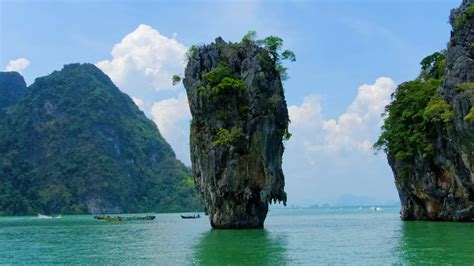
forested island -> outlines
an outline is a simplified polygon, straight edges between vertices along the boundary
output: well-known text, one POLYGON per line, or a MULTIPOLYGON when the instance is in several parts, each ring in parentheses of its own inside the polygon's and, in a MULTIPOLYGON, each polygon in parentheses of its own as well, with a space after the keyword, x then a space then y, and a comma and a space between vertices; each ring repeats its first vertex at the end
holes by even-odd
POLYGON ((47 76, 38 78, 28 89, 21 75, 15 72, 0 72, 0 215, 21 215, 41 213, 56 214, 194 211, 202 208, 194 188, 191 169, 178 160, 170 146, 160 134, 155 124, 140 111, 129 96, 121 92, 104 73, 92 64, 71 64, 47 76))
POLYGON ((474 4, 469 0, 464 0, 461 6, 451 12, 450 21, 453 28, 447 50, 434 53, 421 61, 421 72, 417 79, 400 84, 393 96, 393 102, 386 107, 386 118, 382 128, 383 132, 375 146, 387 153, 388 161, 393 171, 402 206, 401 215, 402 220, 429 220, 472 221, 474 217, 474 33, 474 4))

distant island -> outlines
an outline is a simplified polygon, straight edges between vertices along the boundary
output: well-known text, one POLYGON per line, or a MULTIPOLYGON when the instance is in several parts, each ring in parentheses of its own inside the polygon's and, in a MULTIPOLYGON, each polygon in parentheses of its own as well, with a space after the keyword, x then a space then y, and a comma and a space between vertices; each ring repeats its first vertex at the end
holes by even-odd
POLYGON ((37 78, 28 89, 21 75, 15 72, 0 72, 0 215, 55 214, 195 211, 201 209, 201 204, 194 187, 191 169, 176 159, 174 152, 160 134, 155 124, 140 111, 129 96, 121 92, 104 73, 92 64, 70 64, 48 76, 37 78))

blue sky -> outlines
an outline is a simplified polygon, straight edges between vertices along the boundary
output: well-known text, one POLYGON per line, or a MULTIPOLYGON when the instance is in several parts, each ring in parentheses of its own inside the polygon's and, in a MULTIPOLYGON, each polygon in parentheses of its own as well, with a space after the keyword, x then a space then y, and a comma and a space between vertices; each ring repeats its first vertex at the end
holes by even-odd
POLYGON ((163 134, 175 149, 178 157, 189 164, 189 155, 187 149, 187 128, 189 116, 182 87, 167 88, 160 79, 141 73, 148 65, 161 64, 153 73, 160 75, 183 67, 181 52, 193 44, 209 43, 218 35, 229 41, 239 41, 248 30, 256 30, 260 36, 276 35, 285 39, 285 48, 295 51, 297 61, 288 65, 290 79, 284 84, 291 117, 295 118, 293 139, 288 142, 284 162, 290 204, 305 204, 333 202, 345 194, 364 196, 383 202, 397 199, 392 175, 384 157, 367 150, 367 144, 376 138, 380 121, 373 115, 379 111, 396 84, 414 78, 418 74, 420 61, 423 57, 446 47, 450 32, 448 18, 450 10, 460 4, 460 0, 426 1, 417 0, 327 1, 70 1, 2 1, 0 3, 0 67, 6 68, 11 60, 26 58, 30 64, 21 71, 29 84, 37 77, 46 75, 68 63, 77 62, 104 63, 98 64, 125 92, 134 97, 148 116, 156 122, 163 134), (124 58, 132 58, 126 53, 135 53, 132 64, 124 75, 117 67, 117 62, 124 58), (120 44, 115 57, 110 55, 116 44, 120 44), (151 52, 150 56, 140 57, 144 51, 151 52), (123 39, 131 34, 129 41, 123 39))

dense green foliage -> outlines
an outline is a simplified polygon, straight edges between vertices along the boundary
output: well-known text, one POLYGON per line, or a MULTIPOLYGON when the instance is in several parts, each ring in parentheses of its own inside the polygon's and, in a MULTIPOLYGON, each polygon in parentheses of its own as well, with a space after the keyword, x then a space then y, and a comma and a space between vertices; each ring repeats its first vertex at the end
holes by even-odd
POLYGON ((202 74, 202 78, 203 84, 197 88, 197 92, 203 97, 207 98, 214 103, 216 118, 224 122, 229 129, 225 128, 216 128, 211 130, 215 132, 215 139, 214 144, 219 145, 232 144, 240 133, 237 127, 229 128, 233 126, 235 121, 229 121, 230 116, 236 111, 241 119, 244 119, 249 109, 246 96, 247 88, 245 84, 241 79, 239 75, 222 62, 220 65, 208 72, 202 74))
POLYGON ((422 70, 418 79, 400 84, 396 91, 392 96, 393 100, 386 108, 386 116, 382 129, 382 133, 374 147, 380 149, 384 149, 389 156, 400 160, 414 160, 418 155, 422 158, 431 158, 434 154, 433 147, 433 143, 439 134, 449 135, 453 128, 453 112, 451 108, 437 92, 438 88, 443 82, 446 63, 444 53, 434 53, 421 61, 422 70))
POLYGON ((226 114, 236 109, 243 115, 245 115, 248 108, 245 95, 247 88, 244 82, 240 78, 240 76, 227 66, 223 64, 221 64, 209 72, 202 74, 203 85, 197 88, 197 92, 201 94, 204 97, 208 97, 215 103, 218 114, 224 121, 227 116, 226 114))
POLYGON ((181 78, 182 79, 179 75, 176 74, 172 76, 172 85, 176 85, 181 82, 181 78))
POLYGON ((282 137, 284 141, 289 141, 292 135, 289 131, 288 128, 285 128, 283 132, 282 137))
POLYGON ((228 95, 237 93, 240 91, 246 91, 246 87, 244 82, 240 78, 238 74, 233 72, 230 68, 224 65, 220 65, 211 71, 202 75, 205 85, 209 85, 210 89, 206 90, 201 89, 200 92, 207 92, 209 96, 215 97, 228 95))
POLYGON ((69 213, 102 212, 137 212, 194 210, 201 207, 193 186, 189 181, 191 171, 175 158, 174 152, 161 136, 153 122, 146 118, 129 97, 120 91, 107 76, 94 66, 89 64, 73 64, 65 66, 62 71, 56 71, 48 76, 36 79, 18 104, 10 108, 8 114, 0 118, 0 214, 69 213))
MULTIPOLYGON (((263 47, 269 54, 272 61, 272 64, 279 73, 282 80, 288 80, 287 69, 283 64, 282 60, 288 60, 292 62, 296 61, 296 57, 293 51, 288 50, 284 50, 284 51, 280 53, 283 46, 283 41, 280 37, 274 36, 269 36, 261 40, 257 40, 256 37, 257 33, 254 31, 249 31, 242 39, 243 42, 252 42, 259 46, 263 47)), ((267 64, 264 57, 260 57, 262 63, 267 64)))
POLYGON ((454 23, 453 25, 454 29, 458 29, 462 27, 466 22, 467 21, 473 17, 474 17, 474 3, 470 3, 466 8, 462 14, 458 15, 454 21, 454 23))
POLYGON ((217 132, 215 142, 214 140, 214 145, 222 145, 231 144, 236 141, 240 133, 240 132, 239 128, 235 127, 233 127, 230 131, 224 128, 219 128, 217 132))
MULTIPOLYGON (((296 61, 296 57, 293 51, 287 50, 280 52, 283 46, 283 39, 279 37, 275 36, 269 36, 261 40, 256 39, 257 35, 256 31, 250 31, 242 38, 242 42, 250 42, 264 48, 264 49, 268 54, 270 56, 259 54, 258 59, 261 65, 266 69, 270 69, 274 68, 279 74, 281 80, 285 80, 288 79, 287 68, 283 64, 283 60, 288 60, 292 62, 296 61)), ((274 108, 279 100, 276 95, 271 97, 268 102, 268 108, 274 108)), ((284 141, 288 141, 292 135, 289 131, 288 126, 283 130, 282 135, 284 141)))
POLYGON ((443 78, 444 78, 445 71, 446 67, 446 63, 445 52, 443 51, 441 52, 436 52, 431 55, 426 57, 420 62, 421 66, 421 72, 419 78, 425 81, 432 79, 435 80, 439 80, 443 78))
POLYGON ((474 94, 474 82, 464 82, 466 83, 461 83, 456 86, 456 90, 459 92, 467 92, 471 94, 474 94))
POLYGON ((250 31, 245 35, 243 36, 242 41, 245 42, 255 42, 256 40, 257 32, 255 31, 250 31))
MULTIPOLYGON (((283 41, 280 37, 270 36, 262 40, 256 40, 256 31, 251 31, 243 37, 241 43, 230 43, 229 48, 226 52, 220 51, 222 57, 218 65, 209 71, 201 74, 201 83, 197 86, 196 91, 200 97, 205 97, 206 101, 212 102, 213 112, 213 116, 210 120, 218 120, 224 127, 214 128, 208 128, 203 126, 201 122, 192 121, 191 128, 192 131, 203 130, 210 130, 215 136, 214 145, 231 144, 235 142, 240 133, 235 130, 241 122, 246 120, 250 109, 247 86, 241 77, 239 71, 232 67, 229 59, 238 57, 242 50, 257 45, 259 49, 256 57, 261 68, 272 73, 281 80, 287 78, 286 69, 281 62, 285 60, 295 61, 295 56, 293 52, 288 50, 281 52, 283 41)), ((265 106, 268 111, 275 111, 283 99, 275 94, 269 98, 265 106)), ((279 130, 284 140, 289 140, 291 136, 286 122, 284 130, 279 130)), ((188 58, 192 57, 200 49, 196 46, 192 46, 188 52, 188 58)), ((174 84, 182 80, 176 75, 172 78, 174 84)), ((262 79, 262 76, 257 76, 255 80, 262 79)))
POLYGON ((470 111, 469 112, 464 118, 464 120, 470 122, 474 123, 474 107, 471 107, 470 111))
POLYGON ((189 60, 189 58, 190 58, 197 52, 198 48, 196 45, 192 45, 188 50, 186 53, 186 60, 190 61, 189 60))
POLYGON ((17 103, 26 90, 26 84, 22 76, 17 72, 0 72, 0 109, 8 107, 17 103))

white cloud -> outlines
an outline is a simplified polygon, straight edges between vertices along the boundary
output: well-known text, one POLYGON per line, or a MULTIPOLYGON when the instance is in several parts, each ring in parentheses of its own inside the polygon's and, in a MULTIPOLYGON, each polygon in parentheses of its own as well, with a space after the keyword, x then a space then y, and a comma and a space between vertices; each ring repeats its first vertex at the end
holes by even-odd
MULTIPOLYGON (((380 132, 381 114, 384 110, 384 106, 389 103, 391 94, 395 88, 395 83, 389 78, 378 78, 373 85, 360 85, 357 95, 346 111, 336 119, 328 119, 324 118, 321 102, 318 96, 312 95, 305 97, 302 104, 289 106, 289 112, 291 121, 290 130, 293 136, 285 145, 283 164, 286 180, 286 190, 289 196, 289 204, 333 203, 338 201, 339 196, 346 194, 357 195, 365 195, 383 202, 396 199, 397 196, 390 170, 387 165, 383 155, 374 156, 371 147, 377 136, 380 132)), ((183 92, 177 96, 157 102, 152 106, 151 115, 166 140, 171 144, 179 158, 189 165, 189 121, 191 117, 185 93, 183 92)))
POLYGON ((336 119, 325 119, 323 113, 321 102, 317 96, 311 95, 305 97, 302 104, 290 106, 288 108, 291 121, 290 130, 292 137, 286 144, 284 156, 284 170, 286 177, 286 190, 289 196, 289 203, 303 204, 331 202, 336 202, 339 196, 345 194, 366 195, 383 201, 396 199, 396 195, 390 170, 387 166, 383 155, 374 156, 371 147, 380 132, 381 116, 385 106, 390 102, 390 96, 396 86, 393 80, 383 77, 376 80, 374 84, 370 85, 365 84, 359 87, 357 95, 346 111, 336 119), (332 191, 333 196, 329 195, 328 188, 332 191))
POLYGON ((95 63, 101 69, 113 80, 116 85, 129 94, 136 95, 135 90, 149 90, 160 91, 173 89, 171 82, 172 75, 182 73, 184 69, 184 59, 187 48, 176 40, 174 34, 172 38, 166 37, 150 26, 141 24, 132 32, 124 37, 120 43, 115 44, 111 52, 112 60, 105 60, 95 63))
POLYGON ((20 58, 13 60, 9 61, 9 62, 5 69, 7 71, 14 71, 21 72, 29 66, 30 62, 25 58, 20 58))
POLYGON ((124 92, 130 95, 135 104, 148 116, 152 118, 157 125, 161 134, 172 146, 178 158, 187 164, 190 164, 189 155, 187 128, 190 115, 185 94, 182 91, 182 85, 172 86, 171 79, 174 74, 180 74, 184 72, 185 56, 187 49, 184 45, 176 40, 177 34, 173 33, 172 37, 165 36, 149 25, 140 24, 133 32, 128 34, 118 43, 111 50, 112 59, 100 61, 95 64, 109 76, 116 85, 124 92))
POLYGON ((381 77, 372 85, 365 84, 359 87, 357 96, 347 109, 346 112, 339 116, 337 120, 334 119, 324 120, 321 105, 319 98, 315 96, 309 96, 305 97, 303 103, 299 106, 291 106, 288 108, 291 121, 290 129, 294 134, 294 138, 304 142, 306 148, 313 150, 328 150, 332 151, 345 150, 349 150, 370 151, 369 144, 375 141, 375 137, 379 131, 380 123, 381 119, 380 114, 384 111, 384 107, 390 102, 390 96, 396 86, 393 80, 385 77, 381 77))
MULTIPOLYGON (((289 203, 303 204, 314 203, 335 202, 340 195, 347 194, 365 195, 384 200, 397 198, 391 173, 383 156, 373 156, 371 146, 380 132, 381 119, 380 115, 384 110, 384 106, 389 103, 395 84, 391 79, 382 77, 376 80, 374 84, 360 86, 357 95, 345 112, 335 119, 325 118, 320 99, 314 95, 306 96, 301 104, 288 107, 291 120, 290 130, 293 135, 291 140, 287 142, 283 160, 286 179, 286 190, 289 196, 289 203)), ((171 38, 161 35, 158 31, 147 25, 140 25, 137 29, 126 36, 112 48, 112 60, 99 61, 96 65, 112 78, 119 88, 130 95, 134 101, 157 125, 161 133, 173 148, 178 158, 190 166, 189 145, 189 121, 191 117, 186 97, 181 84, 172 92, 171 75, 183 73, 186 47, 175 39, 176 34, 171 38)))
POLYGON ((170 144, 173 148, 178 158, 182 160, 186 164, 190 165, 189 146, 189 122, 191 118, 191 114, 189 108, 187 98, 184 92, 175 97, 167 99, 154 103, 151 110, 151 115, 153 120, 157 125, 162 135, 170 144))

